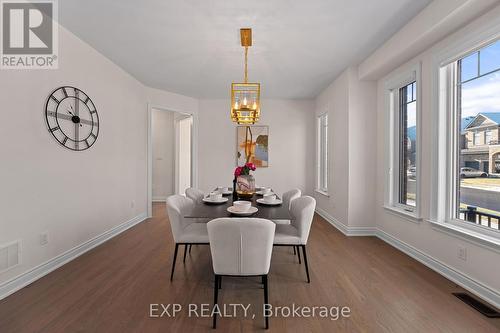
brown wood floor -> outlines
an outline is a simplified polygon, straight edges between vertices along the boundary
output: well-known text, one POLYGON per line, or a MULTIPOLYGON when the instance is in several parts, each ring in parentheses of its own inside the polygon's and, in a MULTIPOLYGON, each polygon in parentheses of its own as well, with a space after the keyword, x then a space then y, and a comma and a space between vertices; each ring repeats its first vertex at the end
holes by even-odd
MULTIPOLYGON (((188 311, 181 311, 176 318, 149 318, 149 303, 178 303, 186 307, 191 303, 211 303, 213 295, 213 278, 208 246, 194 246, 184 265, 180 254, 173 282, 169 281, 173 244, 164 204, 154 204, 154 217, 140 224, 71 262, 0 302, 0 332, 202 332, 211 330, 211 318, 188 318, 188 311)), ((270 318, 270 332, 500 332, 500 319, 487 319, 450 294, 463 289, 373 236, 347 238, 317 215, 311 232, 308 248, 312 284, 305 283, 304 265, 299 265, 290 248, 276 247, 273 254, 270 276, 270 303, 274 306, 290 306, 294 303, 303 306, 348 306, 351 310, 351 317, 335 321, 318 318, 270 318)), ((224 278, 219 302, 251 304, 255 313, 262 308, 263 294, 258 278, 224 278)), ((218 332, 238 332, 263 330, 263 320, 260 313, 254 318, 222 318, 218 320, 218 332)))

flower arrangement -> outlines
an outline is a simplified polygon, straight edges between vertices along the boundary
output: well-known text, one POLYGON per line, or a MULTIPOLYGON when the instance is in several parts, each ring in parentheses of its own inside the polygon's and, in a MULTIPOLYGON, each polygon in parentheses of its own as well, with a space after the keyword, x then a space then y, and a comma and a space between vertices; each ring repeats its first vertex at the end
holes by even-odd
POLYGON ((243 166, 237 166, 234 172, 234 176, 237 177, 241 175, 250 175, 250 171, 254 171, 256 170, 256 166, 252 163, 247 163, 243 166))
POLYGON ((252 163, 247 163, 243 166, 239 166, 235 169, 234 174, 234 179, 233 183, 235 187, 238 198, 250 198, 254 195, 255 191, 255 181, 254 177, 250 173, 250 171, 256 171, 256 166, 252 163))

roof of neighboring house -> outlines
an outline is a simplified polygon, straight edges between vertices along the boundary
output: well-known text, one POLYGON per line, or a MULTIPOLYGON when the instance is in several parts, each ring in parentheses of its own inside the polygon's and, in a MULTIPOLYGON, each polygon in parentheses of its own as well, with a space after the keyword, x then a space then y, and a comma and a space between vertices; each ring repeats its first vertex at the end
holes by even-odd
MULTIPOLYGON (((469 125, 471 125, 478 116, 481 115, 490 119, 500 125, 500 112, 485 112, 483 113, 479 113, 478 115, 474 116, 470 116, 463 118, 462 117, 461 125, 461 129, 462 133, 469 125)), ((407 129, 407 134, 411 141, 412 140, 416 140, 416 126, 412 126, 407 129)))
POLYGON ((490 119, 498 124, 500 124, 500 112, 488 112, 484 113, 480 113, 479 115, 482 115, 490 119))
POLYGON ((470 116, 463 119, 469 119, 470 117, 470 121, 466 123, 465 121, 462 121, 462 127, 462 131, 466 129, 475 122, 476 119, 480 116, 486 117, 497 124, 500 124, 500 112, 482 112, 480 113, 479 113, 475 116, 470 116))
POLYGON ((478 116, 467 116, 469 117, 462 118, 461 125, 461 131, 464 131, 474 120, 478 116))

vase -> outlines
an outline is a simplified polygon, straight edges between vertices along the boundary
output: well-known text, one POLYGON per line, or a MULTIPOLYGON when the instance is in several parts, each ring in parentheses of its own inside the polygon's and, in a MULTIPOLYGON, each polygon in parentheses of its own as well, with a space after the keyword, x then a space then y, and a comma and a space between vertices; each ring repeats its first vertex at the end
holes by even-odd
POLYGON ((236 188, 237 193, 239 198, 250 198, 254 195, 255 191, 255 180, 253 176, 254 175, 241 175, 237 177, 236 188))

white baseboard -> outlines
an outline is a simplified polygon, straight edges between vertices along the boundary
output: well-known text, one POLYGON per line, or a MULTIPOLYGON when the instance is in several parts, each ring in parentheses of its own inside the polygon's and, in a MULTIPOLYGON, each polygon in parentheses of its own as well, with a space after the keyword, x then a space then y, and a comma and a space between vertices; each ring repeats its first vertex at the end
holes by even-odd
POLYGON ((165 202, 167 197, 161 196, 157 197, 153 197, 152 199, 152 202, 165 202))
POLYGON ((0 284, 0 300, 23 288, 65 264, 80 256, 90 250, 110 239, 132 227, 146 219, 147 214, 144 212, 137 216, 79 245, 29 270, 10 280, 0 284))
POLYGON ((500 293, 492 288, 474 280, 465 274, 447 265, 410 245, 403 242, 383 231, 377 228, 364 228, 348 227, 334 218, 322 209, 316 208, 317 213, 346 236, 375 236, 428 267, 467 290, 473 294, 493 305, 500 309, 500 293))
POLYGON ((383 231, 379 229, 377 231, 377 237, 418 261, 472 293, 500 309, 500 293, 485 285, 474 280, 465 274, 445 264, 423 252, 412 246, 403 242, 383 231))
POLYGON ((324 210, 320 208, 316 208, 316 212, 322 217, 329 223, 331 224, 345 235, 348 236, 376 236, 377 229, 374 227, 351 227, 347 226, 336 219, 324 210))

